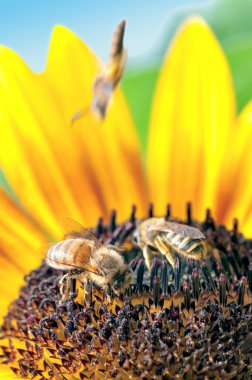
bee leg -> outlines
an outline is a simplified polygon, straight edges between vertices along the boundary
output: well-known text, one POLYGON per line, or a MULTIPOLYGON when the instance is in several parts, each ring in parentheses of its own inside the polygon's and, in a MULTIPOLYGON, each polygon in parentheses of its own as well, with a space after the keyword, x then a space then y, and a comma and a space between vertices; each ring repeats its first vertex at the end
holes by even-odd
POLYGON ((91 294, 92 290, 92 283, 88 280, 87 279, 84 283, 83 281, 83 285, 84 293, 87 295, 91 294))
POLYGON ((72 293, 73 280, 77 278, 79 274, 79 271, 74 271, 64 275, 60 280, 59 282, 60 288, 60 293, 62 297, 62 301, 64 301, 72 293))
POLYGON ((71 289, 71 285, 72 285, 70 273, 66 273, 60 280, 59 283, 60 289, 60 293, 63 301, 67 298, 70 293, 71 289))
POLYGON ((147 245, 144 245, 143 250, 143 254, 147 268, 148 268, 148 271, 152 270, 151 269, 151 263, 150 252, 147 245))
POLYGON ((111 287, 112 286, 108 285, 103 288, 104 292, 105 298, 109 304, 112 304, 113 299, 111 291, 111 287))
POLYGON ((162 255, 163 254, 165 256, 172 267, 173 269, 175 265, 175 261, 170 249, 160 237, 157 237, 155 240, 155 245, 162 255))
POLYGON ((90 305, 92 302, 92 285, 91 280, 90 282, 87 278, 86 280, 81 283, 83 283, 84 297, 84 302, 86 305, 90 305))

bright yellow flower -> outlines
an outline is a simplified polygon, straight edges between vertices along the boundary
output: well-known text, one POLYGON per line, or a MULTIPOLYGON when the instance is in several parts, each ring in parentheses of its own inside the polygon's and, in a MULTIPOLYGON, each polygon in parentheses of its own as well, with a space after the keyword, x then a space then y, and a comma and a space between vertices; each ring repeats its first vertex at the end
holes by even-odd
MULTIPOLYGON (((53 31, 46 69, 42 74, 34 74, 15 53, 3 46, 0 50, 0 116, 1 120, 0 153, 1 167, 17 197, 18 202, 1 190, 0 246, 1 252, 0 261, 1 316, 5 314, 7 306, 17 294, 24 274, 40 264, 39 247, 46 241, 60 239, 62 235, 61 220, 67 217, 74 219, 85 225, 94 225, 98 216, 108 217, 111 208, 118 210, 119 220, 127 218, 131 204, 136 204, 139 216, 143 215, 148 200, 154 201, 157 214, 163 213, 166 203, 171 202, 174 215, 181 217, 184 213, 185 202, 189 200, 193 203, 195 217, 200 218, 209 206, 219 222, 230 223, 234 216, 239 218, 241 228, 246 234, 250 233, 252 212, 250 164, 252 160, 252 102, 247 106, 237 120, 234 93, 229 68, 220 46, 206 23, 197 17, 184 23, 174 38, 163 65, 154 98, 150 125, 146 182, 140 152, 140 145, 129 110, 121 90, 116 90, 104 122, 98 121, 89 115, 81 119, 73 129, 68 126, 75 111, 90 104, 92 95, 92 83, 101 63, 82 41, 66 28, 58 26, 53 31)), ((0 374, 0 379, 16 378, 4 370, 0 374)))

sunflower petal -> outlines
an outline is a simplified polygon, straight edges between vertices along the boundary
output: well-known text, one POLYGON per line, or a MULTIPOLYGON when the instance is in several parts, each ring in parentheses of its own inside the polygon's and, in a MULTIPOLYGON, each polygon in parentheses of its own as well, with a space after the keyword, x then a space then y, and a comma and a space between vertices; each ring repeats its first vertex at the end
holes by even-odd
POLYGON ((76 122, 72 129, 82 144, 89 163, 89 169, 103 198, 102 202, 108 210, 112 208, 120 208, 120 218, 125 218, 128 214, 132 202, 138 204, 141 213, 146 200, 146 193, 143 170, 140 155, 140 148, 138 138, 126 103, 120 89, 116 90, 112 97, 104 122, 95 119, 89 110, 92 99, 92 83, 97 73, 101 71, 102 65, 88 47, 74 34, 62 26, 57 26, 53 33, 45 76, 52 87, 58 101, 58 105, 65 117, 65 124, 67 129, 73 115, 80 109, 87 109, 87 114, 76 122))
POLYGON ((189 200, 193 202, 197 217, 201 218, 205 207, 213 207, 215 198, 217 170, 220 161, 224 153, 226 138, 232 125, 235 114, 235 103, 232 83, 228 65, 221 49, 212 32, 203 20, 195 17, 185 22, 177 33, 167 54, 160 76, 155 94, 150 129, 147 168, 152 198, 157 203, 159 213, 168 199, 172 203, 176 216, 183 216, 185 202, 189 200))
POLYGON ((219 210, 216 214, 218 221, 226 223, 230 226, 234 217, 238 218, 240 226, 243 232, 251 237, 252 219, 252 201, 251 197, 252 189, 252 177, 251 173, 252 159, 252 101, 244 108, 235 125, 235 131, 231 137, 228 146, 220 172, 218 197, 216 210, 219 210))
POLYGON ((82 145, 69 127, 65 128, 65 122, 60 111, 57 107, 57 100, 54 93, 45 85, 45 80, 40 76, 33 74, 16 54, 6 48, 1 48, 0 53, 0 116, 1 120, 0 141, 0 160, 6 176, 21 202, 34 217, 54 238, 60 238, 62 234, 60 223, 62 218, 70 217, 85 223, 94 223, 97 217, 103 210, 100 202, 96 184, 93 183, 82 145))
POLYGON ((46 239, 45 237, 33 223, 1 188, 0 190, 0 275, 1 310, 0 317, 5 314, 9 303, 17 296, 19 288, 23 283, 23 278, 24 274, 35 268, 41 263, 42 257, 40 250, 46 239))
MULTIPOLYGON (((2 324, 2 319, 7 313, 8 308, 10 304, 18 295, 20 289, 23 284, 24 286, 24 278, 23 280, 24 275, 15 265, 11 263, 6 259, 1 257, 0 260, 1 269, 0 270, 0 291, 1 297, 0 320, 0 324, 2 324)), ((0 250, 0 257, 4 253, 0 250)))
POLYGON ((21 380, 24 378, 18 377, 11 371, 7 365, 0 365, 0 380, 21 380))
MULTIPOLYGON (((4 233, 8 231, 12 235, 18 239, 21 243, 21 241, 29 247, 33 252, 37 250, 40 246, 46 239, 44 235, 41 231, 39 227, 37 227, 31 218, 24 214, 24 212, 4 190, 0 187, 0 229, 4 230, 0 235, 1 247, 5 247, 4 242, 5 237, 4 233)), ((17 249, 19 248, 17 245, 17 249)))

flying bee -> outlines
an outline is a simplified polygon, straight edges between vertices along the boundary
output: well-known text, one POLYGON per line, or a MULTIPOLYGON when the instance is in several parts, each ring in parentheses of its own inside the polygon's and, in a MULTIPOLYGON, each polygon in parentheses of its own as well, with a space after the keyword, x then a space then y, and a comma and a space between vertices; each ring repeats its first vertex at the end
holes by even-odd
MULTIPOLYGON (((126 23, 125 20, 122 20, 115 29, 112 40, 110 52, 109 59, 107 66, 101 74, 96 76, 93 83, 93 100, 90 109, 97 114, 102 119, 105 117, 108 105, 112 95, 122 76, 125 67, 127 54, 125 49, 123 45, 123 41, 126 23)), ((72 118, 72 122, 81 117, 85 115, 89 110, 85 108, 76 112, 72 118)))
POLYGON ((175 261, 172 252, 172 250, 181 255, 187 258, 191 258, 198 260, 206 255, 206 246, 204 241, 205 237, 199 229, 182 224, 167 221, 163 218, 156 218, 152 217, 140 222, 139 226, 135 233, 136 242, 142 250, 146 264, 149 270, 151 267, 150 252, 154 253, 158 251, 165 256, 174 269, 175 261))
POLYGON ((67 298, 70 292, 73 279, 77 279, 84 283, 91 282, 104 290, 111 286, 112 289, 116 295, 119 295, 124 289, 128 287, 132 279, 132 271, 126 264, 118 248, 114 246, 105 245, 91 232, 81 227, 78 231, 71 232, 66 235, 64 240, 54 244, 50 247, 46 255, 46 264, 54 268, 69 271, 60 279, 60 292, 63 299, 67 298))

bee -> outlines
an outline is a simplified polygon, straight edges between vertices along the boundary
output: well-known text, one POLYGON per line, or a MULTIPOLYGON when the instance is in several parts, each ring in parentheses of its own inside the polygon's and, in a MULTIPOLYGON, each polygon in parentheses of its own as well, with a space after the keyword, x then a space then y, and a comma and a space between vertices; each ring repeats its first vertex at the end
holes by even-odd
MULTIPOLYGON (((126 50, 123 45, 123 41, 126 23, 123 19, 118 25, 115 30, 113 35, 111 47, 108 64, 103 73, 95 77, 93 84, 93 100, 90 109, 96 113, 99 117, 103 119, 105 117, 108 105, 112 95, 122 76, 125 67, 127 54, 126 55, 126 50)), ((86 109, 81 109, 75 113, 75 114, 72 118, 72 122, 86 114, 88 110, 86 109)))
POLYGON ((115 294, 118 295, 129 286, 132 279, 132 271, 126 264, 118 247, 103 244, 92 232, 80 226, 78 230, 70 232, 66 235, 64 240, 52 245, 47 252, 45 260, 48 265, 56 269, 60 269, 68 272, 60 279, 60 292, 63 299, 67 298, 70 292, 73 279, 77 279, 84 283, 92 283, 105 290, 111 287, 115 294))
POLYGON ((175 261, 172 252, 172 250, 181 255, 187 258, 191 258, 198 260, 206 255, 206 246, 204 241, 205 237, 199 229, 183 224, 167 221, 163 218, 158 218, 152 217, 140 222, 134 236, 139 247, 142 249, 145 261, 149 271, 151 267, 150 252, 154 253, 158 251, 165 256, 174 269, 175 261))

